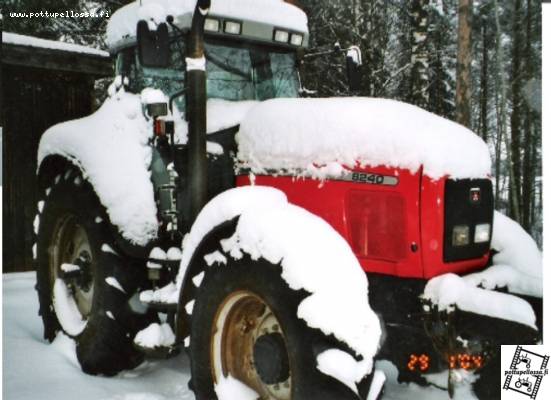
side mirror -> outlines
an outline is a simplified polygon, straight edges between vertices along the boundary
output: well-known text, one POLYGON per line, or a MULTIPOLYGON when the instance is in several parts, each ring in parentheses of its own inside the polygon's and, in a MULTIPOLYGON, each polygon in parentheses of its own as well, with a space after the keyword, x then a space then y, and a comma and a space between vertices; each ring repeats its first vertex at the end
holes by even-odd
POLYGON ((141 64, 146 67, 159 68, 164 68, 169 66, 170 54, 168 25, 164 23, 159 24, 156 31, 150 31, 148 23, 144 20, 140 20, 137 25, 138 58, 141 64))
POLYGON ((361 90, 361 72, 360 68, 362 65, 362 54, 360 48, 356 46, 353 46, 348 49, 346 59, 346 68, 347 76, 349 87, 351 92, 355 92, 361 90))

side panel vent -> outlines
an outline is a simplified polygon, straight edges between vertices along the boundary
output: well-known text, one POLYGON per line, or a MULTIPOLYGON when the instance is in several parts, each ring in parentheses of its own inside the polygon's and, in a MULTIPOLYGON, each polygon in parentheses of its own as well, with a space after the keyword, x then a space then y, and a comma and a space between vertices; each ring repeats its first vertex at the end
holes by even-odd
POLYGON ((401 194, 389 192, 351 191, 349 196, 348 207, 348 223, 352 248, 358 257, 378 259, 395 262, 399 262, 407 257, 407 225, 405 201, 401 194))

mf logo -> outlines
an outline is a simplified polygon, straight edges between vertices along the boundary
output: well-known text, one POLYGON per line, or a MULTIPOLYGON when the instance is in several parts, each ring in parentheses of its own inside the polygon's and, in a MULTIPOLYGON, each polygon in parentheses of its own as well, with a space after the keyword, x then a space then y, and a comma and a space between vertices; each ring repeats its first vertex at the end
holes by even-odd
MULTIPOLYGON (((510 362, 504 370, 505 381, 502 389, 510 394, 516 393, 516 396, 502 396, 502 398, 509 399, 517 399, 522 398, 521 394, 532 399, 537 399, 543 379, 548 373, 547 365, 549 360, 549 356, 540 354, 536 349, 542 346, 516 346, 510 362)), ((503 366, 504 358, 508 356, 506 348, 515 346, 502 346, 502 370, 503 366)), ((542 399, 547 398, 542 395, 542 399)))

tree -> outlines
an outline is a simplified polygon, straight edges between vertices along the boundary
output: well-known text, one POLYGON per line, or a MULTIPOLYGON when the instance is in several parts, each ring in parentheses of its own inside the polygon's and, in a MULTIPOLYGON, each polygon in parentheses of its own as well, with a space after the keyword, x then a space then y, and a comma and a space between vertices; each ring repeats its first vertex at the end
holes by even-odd
POLYGON ((412 18, 411 43, 411 77, 410 102, 426 109, 429 104, 429 64, 428 43, 427 39, 428 35, 428 0, 414 0, 412 3, 412 9, 411 14, 412 18))
POLYGON ((465 126, 470 128, 471 124, 471 67, 471 52, 472 0, 459 0, 458 15, 458 42, 457 65, 456 100, 457 112, 457 121, 465 126))

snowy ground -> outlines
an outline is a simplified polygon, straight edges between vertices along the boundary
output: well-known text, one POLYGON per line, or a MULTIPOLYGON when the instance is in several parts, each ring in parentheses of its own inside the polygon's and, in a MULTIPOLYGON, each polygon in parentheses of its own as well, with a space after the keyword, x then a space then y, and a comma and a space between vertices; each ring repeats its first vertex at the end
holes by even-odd
MULTIPOLYGON (((182 355, 167 361, 146 362, 136 370, 124 373, 114 378, 89 377, 81 372, 74 354, 74 342, 60 334, 51 346, 42 339, 42 330, 41 321, 37 314, 38 306, 34 288, 35 278, 34 273, 3 274, 3 400, 64 400, 68 399, 91 400, 193 400, 193 394, 186 388, 189 377, 189 364, 186 356, 182 355)), ((422 388, 415 385, 398 385, 395 381, 393 366, 386 362, 376 365, 386 371, 388 382, 383 400, 410 400, 415 398, 427 400, 443 400, 448 398, 447 392, 434 387, 422 388)), ((462 388, 456 399, 475 400, 467 386, 462 388)))

